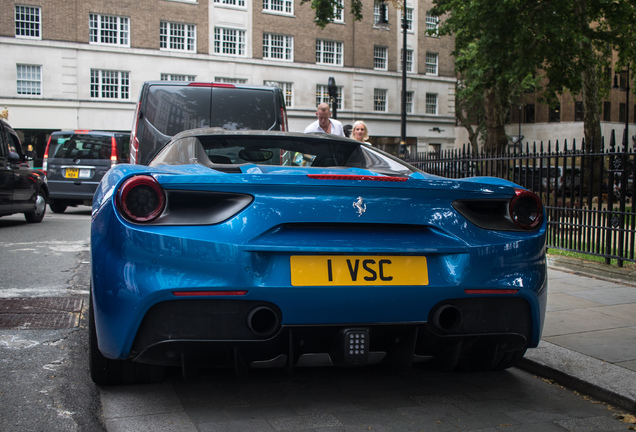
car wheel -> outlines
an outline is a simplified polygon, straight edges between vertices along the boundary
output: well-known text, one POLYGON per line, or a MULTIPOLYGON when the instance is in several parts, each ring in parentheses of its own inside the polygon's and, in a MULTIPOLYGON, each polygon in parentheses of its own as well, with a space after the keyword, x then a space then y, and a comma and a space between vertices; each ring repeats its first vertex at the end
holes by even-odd
POLYGON ((136 384, 155 383, 163 381, 165 377, 165 367, 161 366, 139 363, 128 360, 115 360, 104 357, 98 348, 98 346, 92 300, 92 294, 90 294, 89 307, 89 366, 91 377, 94 383, 101 385, 136 384))
POLYGON ((33 211, 24 213, 26 221, 30 223, 38 223, 42 221, 45 215, 46 211, 46 196, 42 190, 38 190, 36 199, 35 208, 33 211))
POLYGON ((49 205, 49 206, 54 213, 64 213, 67 207, 67 205, 62 202, 50 200, 49 205))

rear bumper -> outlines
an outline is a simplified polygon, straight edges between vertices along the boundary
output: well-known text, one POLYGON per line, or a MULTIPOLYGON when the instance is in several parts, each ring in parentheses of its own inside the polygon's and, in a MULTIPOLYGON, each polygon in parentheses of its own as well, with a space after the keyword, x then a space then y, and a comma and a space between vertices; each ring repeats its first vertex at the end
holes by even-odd
POLYGON ((282 325, 280 309, 272 303, 257 301, 229 300, 179 300, 163 302, 152 307, 145 316, 138 330, 129 358, 145 363, 178 366, 187 360, 189 364, 220 367, 235 366, 237 359, 250 367, 355 366, 385 362, 408 363, 433 356, 446 346, 460 346, 466 353, 484 346, 497 346, 501 350, 514 351, 527 348, 532 334, 531 306, 523 298, 493 297, 488 298, 452 299, 440 303, 431 308, 427 323, 337 324, 300 326, 282 325))
POLYGON ((98 186, 99 182, 92 181, 52 180, 48 180, 48 184, 50 193, 50 198, 56 200, 92 201, 95 192, 98 186))

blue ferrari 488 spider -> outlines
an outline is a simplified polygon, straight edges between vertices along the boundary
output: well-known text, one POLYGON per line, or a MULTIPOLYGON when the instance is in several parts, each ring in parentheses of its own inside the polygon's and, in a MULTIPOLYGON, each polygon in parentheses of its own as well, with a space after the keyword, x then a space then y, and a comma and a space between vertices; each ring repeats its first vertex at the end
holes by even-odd
POLYGON ((304 366, 357 366, 382 363, 404 367, 424 361, 445 369, 494 370, 512 366, 539 343, 545 314, 547 279, 545 252, 546 218, 538 196, 503 179, 484 177, 456 180, 433 176, 367 144, 330 135, 200 129, 178 133, 147 165, 116 165, 105 175, 94 197, 91 231, 90 369, 93 381, 102 384, 160 381, 166 366, 193 368, 234 366, 240 372, 259 367, 294 368, 304 366))

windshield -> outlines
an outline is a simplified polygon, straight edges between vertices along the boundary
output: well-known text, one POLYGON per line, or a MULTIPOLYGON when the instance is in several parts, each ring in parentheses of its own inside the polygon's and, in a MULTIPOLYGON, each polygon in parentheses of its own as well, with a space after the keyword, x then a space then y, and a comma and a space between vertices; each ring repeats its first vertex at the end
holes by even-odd
POLYGON ((51 145, 56 145, 55 152, 51 151, 53 158, 74 159, 110 159, 111 155, 111 137, 107 136, 86 135, 74 134, 58 134, 52 139, 51 145))
POLYGON ((368 145, 354 141, 334 140, 309 136, 305 137, 277 135, 273 136, 261 135, 203 135, 192 137, 185 137, 169 143, 149 165, 175 165, 197 163, 219 170, 224 170, 229 165, 252 164, 297 167, 351 167, 368 169, 381 173, 408 175, 418 170, 396 158, 395 158, 368 145))

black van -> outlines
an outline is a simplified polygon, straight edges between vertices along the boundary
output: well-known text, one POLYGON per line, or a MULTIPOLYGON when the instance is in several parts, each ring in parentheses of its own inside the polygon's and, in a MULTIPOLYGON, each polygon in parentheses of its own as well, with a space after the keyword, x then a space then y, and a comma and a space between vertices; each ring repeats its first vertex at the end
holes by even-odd
POLYGON ((174 135, 185 130, 206 127, 219 127, 230 130, 288 130, 286 109, 282 91, 279 87, 215 83, 160 81, 150 81, 143 84, 135 114, 131 136, 130 155, 130 163, 147 165, 151 159, 174 135))
POLYGON ((83 130, 65 131, 53 132, 49 138, 44 156, 42 169, 47 177, 49 189, 49 206, 54 213, 63 213, 68 206, 84 205, 91 205, 94 192, 105 173, 114 165, 128 162, 130 137, 130 133, 83 130))

